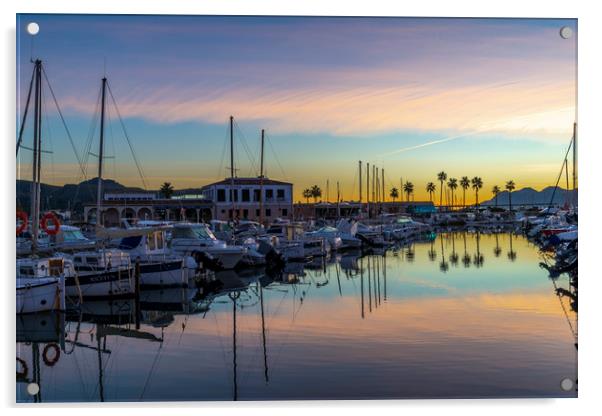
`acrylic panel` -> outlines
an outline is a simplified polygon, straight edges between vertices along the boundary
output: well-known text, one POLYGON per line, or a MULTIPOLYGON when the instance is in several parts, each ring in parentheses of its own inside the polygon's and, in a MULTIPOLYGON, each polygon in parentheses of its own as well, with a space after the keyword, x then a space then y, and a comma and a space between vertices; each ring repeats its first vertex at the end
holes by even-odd
POLYGON ((577 189, 577 19, 100 15, 18 14, 17 18, 16 193, 16 402, 66 402, 577 397, 577 189))

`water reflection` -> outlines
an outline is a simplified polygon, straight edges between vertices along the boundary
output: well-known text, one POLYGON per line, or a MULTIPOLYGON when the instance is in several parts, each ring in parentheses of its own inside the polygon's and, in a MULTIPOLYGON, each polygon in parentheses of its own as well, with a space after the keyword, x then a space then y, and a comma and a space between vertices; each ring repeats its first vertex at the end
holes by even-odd
POLYGON ((447 231, 411 244, 371 253, 345 252, 306 263, 288 263, 283 273, 267 274, 265 270, 225 271, 197 280, 191 288, 143 291, 138 301, 88 302, 70 313, 17 317, 17 401, 259 400, 265 399, 436 397, 493 397, 574 396, 575 392, 561 392, 558 381, 576 372, 576 286, 572 287, 570 276, 562 275, 551 281, 538 265, 540 253, 520 235, 447 231), (26 385, 33 380, 42 387, 33 398, 26 393, 26 385))

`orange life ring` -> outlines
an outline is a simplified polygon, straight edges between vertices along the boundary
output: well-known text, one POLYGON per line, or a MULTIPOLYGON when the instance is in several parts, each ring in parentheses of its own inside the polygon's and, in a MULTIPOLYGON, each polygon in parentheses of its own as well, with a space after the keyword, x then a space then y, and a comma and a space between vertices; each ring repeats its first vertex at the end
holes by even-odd
POLYGON ((26 361, 18 357, 16 357, 16 361, 21 364, 22 368, 22 371, 18 371, 20 370, 17 368, 16 375, 19 379, 24 379, 27 377, 28 373, 28 367, 26 361))
POLYGON ((21 225, 19 225, 16 229, 16 235, 18 235, 22 233, 27 227, 28 223, 28 218, 27 214, 23 211, 17 211, 16 214, 16 218, 21 220, 21 225))
POLYGON ((57 216, 52 212, 48 212, 42 217, 40 225, 41 227, 47 234, 52 235, 57 235, 60 230, 60 222, 57 216), (54 226, 53 228, 49 228, 48 225, 49 220, 53 222, 54 226))
POLYGON ((45 364, 50 367, 54 366, 58 361, 60 357, 60 350, 57 344, 56 343, 52 343, 46 345, 43 351, 42 357, 45 364), (53 356, 49 358, 48 356, 48 352, 49 352, 51 348, 54 349, 54 354, 53 356))

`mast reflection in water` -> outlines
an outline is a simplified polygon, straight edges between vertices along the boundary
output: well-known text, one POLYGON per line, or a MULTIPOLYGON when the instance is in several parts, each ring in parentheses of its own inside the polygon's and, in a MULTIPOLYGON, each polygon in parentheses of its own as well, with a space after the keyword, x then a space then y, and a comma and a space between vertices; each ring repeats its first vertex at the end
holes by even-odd
POLYGON ((86 302, 80 310, 64 314, 17 316, 17 401, 23 402, 94 401, 227 400, 483 397, 576 397, 576 391, 562 392, 560 380, 576 376, 576 289, 572 291, 570 277, 562 274, 552 280, 538 264, 541 260, 538 249, 518 234, 444 233, 408 246, 372 253, 347 252, 306 264, 288 264, 283 274, 267 275, 264 270, 218 272, 201 290, 196 288, 142 292, 138 306, 134 301, 86 302), (25 389, 31 381, 40 384, 40 391, 33 397, 25 389))

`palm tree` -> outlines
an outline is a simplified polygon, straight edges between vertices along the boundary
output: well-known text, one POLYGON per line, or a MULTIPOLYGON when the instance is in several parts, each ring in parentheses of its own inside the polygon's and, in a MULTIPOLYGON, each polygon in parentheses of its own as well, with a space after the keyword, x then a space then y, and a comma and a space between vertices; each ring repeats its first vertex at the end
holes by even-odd
POLYGON ((452 206, 455 204, 454 201, 454 193, 458 186, 458 182, 456 178, 450 178, 447 184, 451 191, 451 204, 452 206))
POLYGON ((511 196, 512 192, 515 188, 516 187, 514 182, 515 181, 511 180, 507 182, 505 186, 506 190, 508 190, 509 194, 509 207, 510 211, 512 211, 512 207, 511 196))
POLYGON ((480 249, 480 233, 481 232, 477 231, 476 236, 476 243, 477 251, 474 257, 473 263, 474 263, 477 268, 482 267, 484 260, 484 256, 481 254, 480 249))
POLYGON ((451 236, 452 244, 452 252, 450 256, 450 261, 453 266, 457 266, 458 265, 459 257, 458 253, 455 250, 455 235, 456 234, 452 233, 449 235, 451 236))
POLYGON ((390 191, 390 196, 393 200, 394 201, 399 197, 399 193, 398 189, 394 187, 390 191))
POLYGON ((319 199, 322 195, 322 191, 321 188, 317 185, 315 185, 311 187, 310 192, 311 190, 311 195, 314 199, 314 203, 317 203, 318 197, 319 199))
POLYGON ((464 253, 462 259, 463 264, 465 268, 466 268, 470 267, 471 263, 471 257, 468 253, 467 251, 466 236, 466 231, 464 231, 463 235, 464 249, 464 253))
POLYGON ((498 195, 501 191, 501 190, 496 184, 492 189, 492 193, 494 194, 495 204, 496 209, 498 205, 498 198, 497 200, 498 195))
POLYGON ((442 261, 441 261, 439 265, 440 269, 443 273, 446 273, 448 271, 449 267, 449 265, 446 260, 445 255, 443 243, 443 236, 442 234, 438 234, 440 235, 438 236, 441 242, 442 261))
POLYGON ((513 249, 513 234, 511 233, 509 234, 510 240, 510 250, 507 254, 508 258, 513 262, 516 260, 517 256, 516 252, 513 249))
POLYGON ((433 193, 434 193, 436 189, 436 185, 432 182, 429 182, 426 187, 426 191, 429 193, 431 203, 433 200, 433 193))
POLYGON ((475 191, 476 200, 476 204, 477 208, 479 204, 478 196, 478 192, 483 186, 483 182, 481 178, 479 177, 474 177, 471 181, 472 187, 475 191))
POLYGON ((159 191, 162 196, 166 199, 170 199, 174 192, 174 188, 170 182, 166 182, 164 183, 163 183, 159 191))
POLYGON ((466 207, 465 198, 466 191, 470 186, 470 181, 468 177, 464 176, 463 176, 460 181, 460 186, 462 187, 463 191, 463 204, 464 208, 466 207))
POLYGON ((430 261, 435 261, 437 256, 437 254, 435 250, 434 249, 434 238, 430 243, 430 249, 428 252, 428 257, 430 261))
POLYGON ((306 200, 306 203, 309 203, 309 198, 312 198, 313 194, 312 195, 312 190, 308 188, 307 187, 304 191, 303 189, 303 196, 306 200))
POLYGON ((499 246, 499 242, 498 233, 495 233, 495 235, 496 245, 494 249, 494 253, 495 257, 499 257, 502 251, 500 247, 499 246))
POLYGON ((440 207, 442 206, 442 202, 443 190, 444 182, 447 178, 447 174, 443 171, 442 171, 437 174, 438 181, 439 180, 441 185, 440 192, 440 207))
POLYGON ((410 196, 414 191, 414 187, 413 183, 409 182, 406 182, 403 187, 404 188, 404 192, 406 193, 408 201, 410 201, 410 196))

